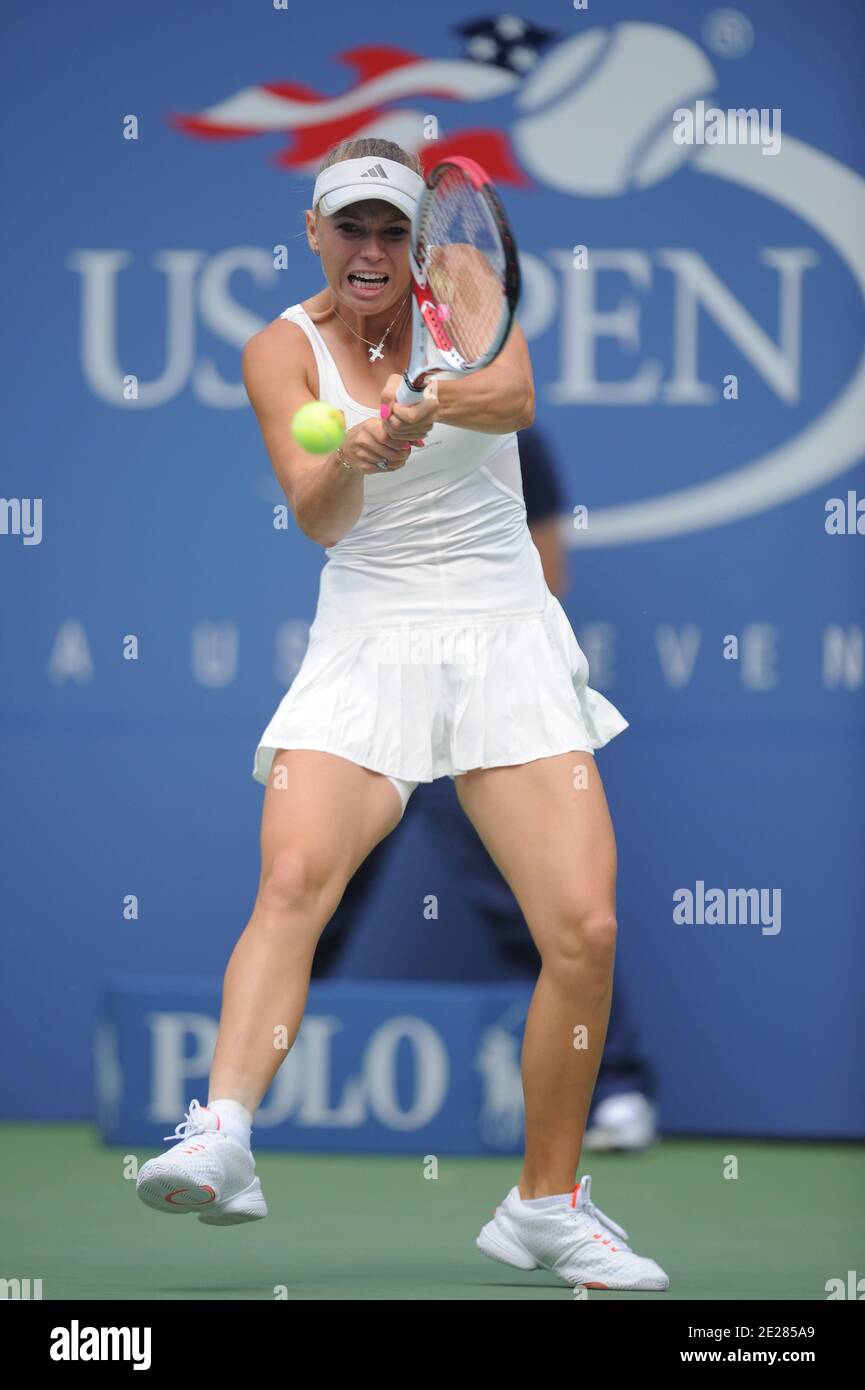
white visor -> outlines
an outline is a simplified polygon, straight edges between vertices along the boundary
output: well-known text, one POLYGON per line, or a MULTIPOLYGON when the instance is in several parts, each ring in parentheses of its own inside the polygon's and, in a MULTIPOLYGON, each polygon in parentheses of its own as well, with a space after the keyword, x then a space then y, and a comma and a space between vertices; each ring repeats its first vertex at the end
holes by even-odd
POLYGON ((406 166, 390 159, 369 156, 361 158, 342 160, 326 169, 316 178, 312 206, 326 216, 331 216, 348 205, 368 199, 380 199, 390 203, 411 219, 425 184, 424 179, 406 166))

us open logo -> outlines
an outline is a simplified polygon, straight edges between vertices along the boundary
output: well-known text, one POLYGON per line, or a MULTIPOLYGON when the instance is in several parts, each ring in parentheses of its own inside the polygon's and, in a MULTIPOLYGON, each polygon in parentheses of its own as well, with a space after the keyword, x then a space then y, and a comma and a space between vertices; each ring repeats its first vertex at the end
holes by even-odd
MULTIPOLYGON (((242 124, 245 133, 283 131, 293 139, 279 163, 305 179, 331 142, 333 120, 353 118, 356 138, 386 132, 407 148, 476 157, 496 181, 553 195, 551 246, 538 249, 545 233, 536 219, 525 245, 517 224, 524 288, 519 321, 529 341, 556 335, 554 379, 542 381, 539 402, 566 411, 568 430, 580 435, 579 477, 594 460, 585 458, 584 422, 596 407, 609 406, 595 451, 604 454, 586 527, 566 529, 570 545, 611 546, 683 535, 743 520, 803 495, 849 470, 865 455, 865 353, 857 342, 849 372, 836 362, 838 343, 831 311, 819 312, 829 279, 847 278, 860 305, 865 305, 865 179, 794 132, 796 118, 784 113, 784 140, 770 159, 759 142, 689 143, 674 139, 674 112, 727 108, 717 71, 701 45, 669 25, 635 22, 596 26, 587 10, 574 37, 532 50, 524 21, 509 15, 488 22, 480 49, 468 39, 464 59, 412 58, 373 44, 333 56, 358 70, 350 90, 315 98, 290 82, 252 86, 225 95, 212 107, 170 121, 189 137, 211 136, 242 124), (747 368, 747 401, 723 405, 717 375, 700 375, 707 342, 720 340, 747 368), (809 391, 810 419, 802 421, 802 347, 824 341, 833 348, 829 389, 809 391), (678 230, 667 245, 649 245, 640 217, 657 190, 664 224, 678 230), (723 269, 712 258, 709 242, 724 221, 742 253, 723 269), (429 104, 448 106, 449 135, 430 143, 424 139, 429 104), (621 214, 606 213, 605 242, 585 232, 610 200, 621 201, 621 214), (718 438, 725 410, 743 413, 727 444, 718 438), (573 242, 587 242, 585 268, 574 270, 573 242), (604 350, 617 355, 618 375, 597 366, 604 350), (616 457, 614 430, 625 430, 621 449, 639 457, 616 457), (562 245, 561 228, 574 230, 570 246, 562 245), (482 104, 496 102, 486 127, 482 104), (702 406, 697 423, 686 412, 702 406)), ((165 366, 124 408, 154 408, 189 388, 202 403, 222 409, 246 404, 242 383, 216 379, 210 363, 196 361, 195 315, 230 343, 241 307, 231 299, 226 273, 241 263, 263 281, 280 278, 263 249, 228 247, 204 266, 201 252, 153 252, 153 266, 165 276, 166 320, 170 327, 165 366)), ((127 253, 77 251, 69 261, 83 281, 82 372, 94 394, 119 407, 115 284, 127 253)), ((762 110, 761 89, 750 104, 762 110)))
MULTIPOLYGON (((689 38, 662 25, 627 23, 608 31, 594 28, 562 44, 526 81, 516 101, 523 114, 512 129, 521 164, 548 186, 582 199, 627 198, 680 174, 694 181, 693 190, 682 191, 683 207, 706 194, 697 179, 716 180, 772 202, 815 231, 844 264, 865 301, 865 181, 857 173, 787 132, 775 158, 765 159, 761 144, 684 144, 672 139, 672 111, 695 107, 717 87, 717 75, 703 50, 689 38), (574 130, 591 130, 591 140, 573 140, 574 130)), ((798 434, 714 478, 655 497, 591 509, 589 525, 569 533, 570 544, 601 546, 665 538, 739 520, 790 500, 854 466, 865 453, 865 357, 860 355, 850 378, 826 408, 798 434)), ((617 266, 639 291, 659 263, 676 281, 672 329, 673 379, 652 381, 644 370, 629 403, 699 403, 701 383, 697 372, 698 315, 709 315, 736 344, 782 401, 797 403, 802 334, 802 282, 820 258, 807 246, 758 247, 759 258, 777 272, 779 341, 774 343, 698 253, 689 247, 657 250, 652 259, 643 248, 595 257, 596 271, 617 266)), ((583 403, 595 401, 585 368, 566 348, 553 399, 583 403)), ((596 310, 585 302, 587 287, 578 271, 565 284, 573 299, 562 310, 578 322, 596 310)), ((621 311, 619 332, 637 346, 640 326, 635 312, 621 311)), ((629 404, 626 386, 617 398, 609 403, 629 404)), ((655 463, 646 440, 647 466, 655 463)))

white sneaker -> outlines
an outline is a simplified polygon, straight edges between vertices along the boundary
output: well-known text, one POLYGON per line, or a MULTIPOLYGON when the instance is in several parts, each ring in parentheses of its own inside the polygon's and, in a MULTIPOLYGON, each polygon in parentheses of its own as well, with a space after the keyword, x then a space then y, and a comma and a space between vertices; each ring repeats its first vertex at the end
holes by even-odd
POLYGON ((586 1152, 641 1152, 651 1147, 658 1139, 658 1108, 641 1093, 636 1091, 611 1095, 599 1102, 593 1111, 589 1125, 584 1134, 583 1147, 586 1152))
POLYGON ((557 1205, 538 1208, 527 1206, 520 1196, 518 1186, 513 1187, 475 1241, 478 1247, 488 1257, 524 1270, 547 1268, 569 1285, 608 1290, 667 1290, 670 1279, 655 1261, 635 1254, 627 1244, 627 1233, 591 1202, 591 1177, 585 1174, 569 1199, 557 1205))
POLYGON ((193 1099, 186 1117, 166 1139, 182 1138, 163 1154, 146 1162, 139 1171, 136 1187, 138 1195, 145 1204, 157 1211, 179 1214, 196 1211, 202 1224, 231 1225, 266 1217, 267 1209, 251 1150, 222 1131, 220 1117, 193 1099))

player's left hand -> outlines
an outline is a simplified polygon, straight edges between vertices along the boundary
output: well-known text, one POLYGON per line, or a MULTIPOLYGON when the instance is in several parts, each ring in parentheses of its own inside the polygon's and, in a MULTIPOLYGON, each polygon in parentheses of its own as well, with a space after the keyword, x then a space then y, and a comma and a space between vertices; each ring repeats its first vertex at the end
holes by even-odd
POLYGON ((430 378, 424 390, 424 396, 415 406, 396 402, 396 392, 402 380, 401 374, 393 374, 387 380, 381 394, 383 424, 385 431, 396 440, 402 440, 423 446, 423 441, 438 419, 439 408, 435 377, 430 378))

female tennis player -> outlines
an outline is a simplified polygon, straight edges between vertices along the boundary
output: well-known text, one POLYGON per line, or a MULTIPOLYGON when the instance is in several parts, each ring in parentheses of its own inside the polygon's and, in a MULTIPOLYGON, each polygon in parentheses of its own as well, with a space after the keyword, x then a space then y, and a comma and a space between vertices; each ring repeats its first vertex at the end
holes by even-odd
POLYGON ((476 1240, 484 1254, 521 1269, 549 1268, 568 1284, 613 1289, 666 1289, 669 1279, 656 1263, 631 1251, 624 1230, 593 1205, 590 1176, 575 1184, 584 1128, 603 1050, 609 1014, 616 938, 614 834, 593 753, 628 725, 611 703, 588 686, 588 666, 563 609, 549 589, 526 523, 516 434, 535 416, 532 370, 524 334, 514 325, 497 359, 471 376, 433 376, 414 406, 396 402, 411 347, 410 217, 425 186, 418 159, 389 140, 345 140, 324 159, 306 218, 308 245, 320 259, 325 282, 319 293, 289 308, 246 344, 243 375, 274 469, 301 530, 327 550, 317 609, 304 662, 257 745, 252 776, 266 785, 261 832, 261 871, 254 911, 228 962, 207 1107, 193 1099, 170 1149, 141 1168, 137 1190, 146 1204, 164 1212, 196 1212, 205 1224, 227 1225, 263 1217, 267 1211, 250 1146, 252 1118, 301 1027, 315 946, 354 872, 378 842, 395 829, 418 782, 453 777, 460 804, 519 902, 542 962, 525 1028, 522 1067, 525 1107, 525 1157, 520 1177, 476 1240), (302 405, 320 399, 343 410, 348 428, 342 445, 326 457, 305 454, 292 437, 291 418, 302 405))

